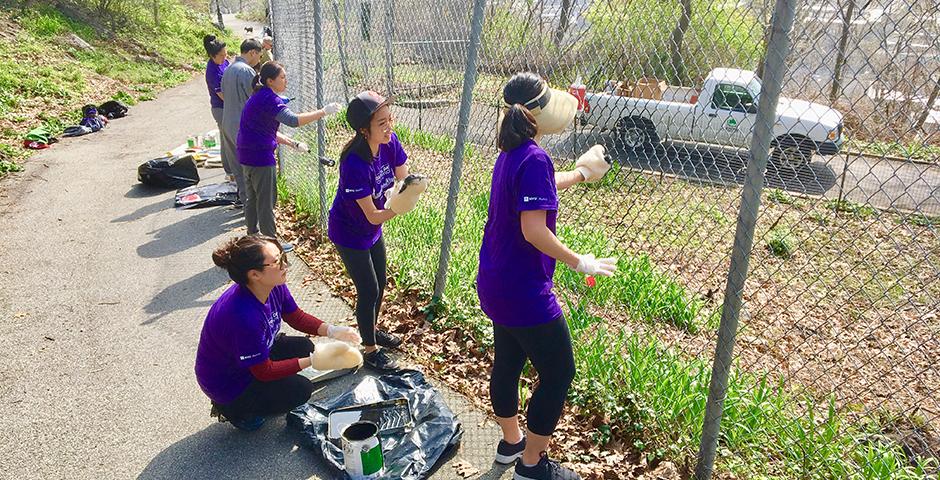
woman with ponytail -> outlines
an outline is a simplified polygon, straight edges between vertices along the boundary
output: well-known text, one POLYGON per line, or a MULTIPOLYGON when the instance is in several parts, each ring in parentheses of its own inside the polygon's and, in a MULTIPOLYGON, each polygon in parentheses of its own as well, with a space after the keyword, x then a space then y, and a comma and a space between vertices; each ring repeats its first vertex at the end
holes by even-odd
MULTIPOLYGON (((224 97, 222 91, 222 79, 224 72, 230 63, 227 57, 227 53, 226 44, 212 35, 206 35, 203 40, 205 50, 209 58, 206 67, 205 75, 207 86, 209 91, 210 103, 212 115, 221 135, 222 129, 222 122, 224 107, 224 97)), ((223 167, 229 181, 233 180, 233 174, 228 163, 225 158, 222 158, 223 167)))
POLYGON ((347 122, 355 133, 342 150, 340 157, 338 189, 329 213, 328 237, 336 246, 344 265, 356 288, 357 296, 355 311, 360 334, 363 340, 365 364, 379 370, 391 370, 397 368, 396 362, 378 347, 396 348, 402 341, 388 332, 376 328, 386 284, 386 254, 381 225, 397 215, 402 215, 414 208, 421 194, 427 187, 427 179, 408 175, 407 155, 393 130, 393 120, 388 99, 372 91, 363 91, 350 101, 346 113, 347 122))
POLYGON ((576 372, 567 322, 552 289, 556 259, 582 274, 610 276, 616 271, 616 260, 611 258, 596 259, 593 254, 579 255, 568 248, 555 235, 557 213, 559 206, 557 192, 582 182, 598 181, 609 169, 602 146, 596 145, 578 159, 575 170, 556 173, 551 157, 538 145, 543 135, 560 133, 573 121, 578 101, 568 93, 550 88, 542 78, 532 73, 518 73, 503 88, 504 107, 498 135, 498 146, 501 151, 494 165, 487 218, 481 246, 477 287, 481 308, 493 323, 494 360, 490 383, 490 398, 503 435, 496 452, 496 461, 503 464, 516 462, 514 480, 577 479, 577 474, 548 459, 547 452, 552 434, 562 413, 567 392, 576 372), (538 385, 531 397, 526 414, 526 435, 522 431, 518 420, 519 380, 527 359, 538 373, 538 385))
MULTIPOLYGON (((305 152, 310 152, 306 145, 278 132, 281 124, 296 128, 321 119, 340 110, 340 104, 332 103, 320 110, 302 113, 294 113, 285 105, 286 101, 280 94, 287 89, 287 79, 285 69, 276 62, 266 62, 254 80, 254 92, 246 103, 241 116, 237 139, 237 156, 244 173, 246 191, 244 212, 248 234, 260 233, 276 239, 274 211, 277 198, 275 149, 278 144, 284 144, 305 152)), ((285 251, 293 250, 293 245, 287 242, 280 244, 285 251)))
POLYGON ((204 322, 196 354, 195 371, 198 384, 211 401, 213 414, 231 422, 238 429, 249 431, 259 428, 267 416, 286 412, 308 401, 313 388, 311 381, 297 372, 308 367, 323 370, 353 368, 362 364, 361 354, 352 346, 360 342, 359 334, 351 327, 331 325, 299 309, 286 285, 288 262, 286 254, 274 238, 251 235, 231 239, 214 251, 212 259, 217 266, 226 270, 234 283, 213 303, 204 322), (325 336, 337 341, 313 344, 307 336, 289 336, 279 332, 282 320, 295 329, 308 335, 325 336))

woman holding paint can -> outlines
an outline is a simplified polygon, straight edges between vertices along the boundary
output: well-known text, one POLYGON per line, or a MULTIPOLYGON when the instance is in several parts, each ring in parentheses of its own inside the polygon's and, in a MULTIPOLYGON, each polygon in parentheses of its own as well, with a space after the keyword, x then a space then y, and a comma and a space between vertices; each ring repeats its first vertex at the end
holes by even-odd
POLYGON ((329 213, 328 236, 335 245, 357 291, 356 317, 364 349, 364 360, 367 365, 380 370, 389 370, 397 368, 395 361, 380 347, 394 348, 400 345, 402 339, 376 327, 386 284, 386 254, 381 225, 397 215, 403 215, 415 207, 420 196, 427 189, 427 178, 408 174, 407 155, 393 130, 393 119, 388 99, 372 91, 363 91, 350 101, 346 113, 347 122, 355 132, 340 154, 338 190, 329 213))
POLYGON ((481 247, 477 287, 481 308, 493 323, 495 357, 490 384, 491 403, 502 431, 502 438, 497 448, 496 461, 505 465, 516 461, 514 479, 531 480, 579 478, 575 473, 550 460, 547 454, 551 436, 562 413, 567 392, 576 371, 568 327, 552 288, 556 259, 582 274, 609 276, 616 271, 616 259, 596 258, 591 254, 576 254, 555 236, 556 218, 559 206, 557 192, 581 182, 600 180, 609 169, 602 146, 596 145, 578 159, 575 170, 555 173, 553 161, 538 143, 543 135, 561 132, 573 121, 578 101, 569 93, 549 88, 545 81, 532 72, 513 75, 503 89, 504 108, 498 136, 499 155, 493 170, 488 216, 481 247), (530 361, 538 374, 539 382, 530 400, 526 416, 527 432, 523 435, 518 420, 518 385, 525 361, 530 361))

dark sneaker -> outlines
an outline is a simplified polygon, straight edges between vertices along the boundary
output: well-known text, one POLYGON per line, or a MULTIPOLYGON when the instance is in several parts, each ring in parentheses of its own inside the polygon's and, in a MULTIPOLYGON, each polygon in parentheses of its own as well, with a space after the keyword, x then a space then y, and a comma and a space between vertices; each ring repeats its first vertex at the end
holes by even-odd
POLYGON ((513 478, 515 480, 582 480, 578 474, 571 470, 562 466, 556 462, 549 460, 546 452, 542 452, 538 463, 533 466, 525 466, 521 460, 516 462, 513 478))
POLYGON ((266 422, 266 418, 262 416, 256 416, 256 417, 240 419, 230 419, 229 422, 236 428, 243 431, 249 432, 257 430, 266 422))
POLYGON ((383 330, 376 329, 375 336, 375 340, 377 345, 388 348, 396 348, 400 346, 402 342, 401 338, 397 336, 391 334, 383 330))
POLYGON ((397 363, 383 350, 380 349, 363 355, 363 360, 365 364, 377 370, 394 370, 398 369, 397 363))
POLYGON ((511 444, 503 440, 499 441, 495 458, 495 462, 504 465, 508 465, 514 462, 522 456, 526 443, 525 437, 523 437, 519 443, 511 444))

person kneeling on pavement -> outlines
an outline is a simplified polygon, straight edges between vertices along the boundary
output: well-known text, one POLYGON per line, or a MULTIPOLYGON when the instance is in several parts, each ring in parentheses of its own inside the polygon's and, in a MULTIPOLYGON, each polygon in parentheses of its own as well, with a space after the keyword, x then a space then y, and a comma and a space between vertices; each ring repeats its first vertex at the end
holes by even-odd
POLYGON ((213 414, 245 431, 257 430, 264 422, 265 416, 284 413, 308 401, 313 389, 312 381, 297 373, 310 366, 318 370, 333 370, 357 367, 362 364, 362 354, 350 344, 358 345, 362 339, 352 327, 330 325, 299 309, 286 285, 287 256, 276 239, 259 235, 248 235, 230 240, 213 252, 213 263, 226 270, 234 283, 211 306, 204 323, 196 356, 195 371, 198 384, 211 401, 213 414), (325 336, 339 341, 315 344, 306 336, 289 336, 279 331, 282 319, 295 329, 310 335, 325 336))

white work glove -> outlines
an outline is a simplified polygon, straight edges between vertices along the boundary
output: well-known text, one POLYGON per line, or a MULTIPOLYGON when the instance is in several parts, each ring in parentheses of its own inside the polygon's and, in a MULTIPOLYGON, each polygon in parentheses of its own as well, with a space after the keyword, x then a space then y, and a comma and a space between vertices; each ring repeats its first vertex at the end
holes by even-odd
POLYGON ((617 258, 602 258, 598 259, 592 254, 586 254, 584 255, 578 255, 579 261, 575 269, 578 272, 590 275, 612 276, 616 271, 617 267, 617 258))
POLYGON ((310 149, 308 145, 304 142, 297 142, 295 141, 292 146, 295 149, 304 153, 310 153, 310 149))
POLYGON ((332 102, 324 107, 323 110, 326 115, 332 115, 338 113, 342 109, 342 105, 337 102, 332 102))
POLYGON ((584 177, 586 182, 594 182, 600 180, 607 172, 611 167, 604 158, 605 150, 603 146, 598 144, 593 146, 586 152, 579 157, 575 164, 576 170, 584 177))
POLYGON ((385 209, 390 209, 400 216, 412 210, 416 205, 422 193, 426 191, 428 187, 428 178, 422 175, 412 174, 407 176, 404 180, 397 182, 387 194, 387 198, 385 204, 385 209))
POLYGON ((311 364, 314 369, 322 371, 331 370, 337 370, 357 367, 361 365, 363 360, 362 355, 357 349, 344 342, 317 343, 314 350, 310 355, 311 364))
POLYGON ((327 333, 327 337, 337 340, 354 344, 361 344, 361 338, 357 330, 351 327, 345 326, 328 325, 327 333))

